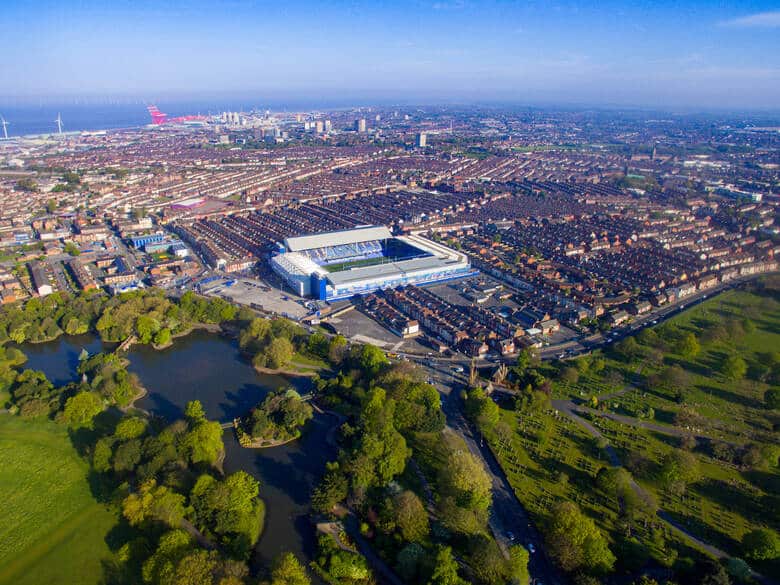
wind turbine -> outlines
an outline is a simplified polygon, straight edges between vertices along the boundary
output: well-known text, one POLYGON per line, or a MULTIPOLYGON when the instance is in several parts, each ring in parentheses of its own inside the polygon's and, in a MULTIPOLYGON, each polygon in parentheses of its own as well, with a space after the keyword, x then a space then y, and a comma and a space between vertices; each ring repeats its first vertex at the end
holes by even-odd
POLYGON ((8 140, 7 126, 8 124, 4 117, 0 116, 0 125, 2 125, 4 138, 6 140, 8 140))
POLYGON ((58 134, 62 135, 62 120, 61 115, 59 112, 58 115, 54 122, 57 124, 58 132, 58 134))

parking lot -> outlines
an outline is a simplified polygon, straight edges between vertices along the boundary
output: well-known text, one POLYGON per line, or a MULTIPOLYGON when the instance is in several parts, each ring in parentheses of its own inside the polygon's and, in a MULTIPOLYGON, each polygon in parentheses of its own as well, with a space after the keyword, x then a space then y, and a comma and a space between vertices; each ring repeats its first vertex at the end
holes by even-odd
POLYGON ((386 329, 375 321, 356 309, 354 309, 332 318, 327 321, 342 335, 353 341, 372 344, 389 351, 398 351, 414 353, 424 353, 432 350, 418 342, 415 338, 403 339, 386 329))
POLYGON ((292 296, 285 292, 271 286, 264 281, 251 278, 232 279, 222 277, 201 286, 201 292, 206 295, 219 296, 228 300, 260 310, 298 320, 306 316, 310 311, 304 305, 302 300, 292 296))

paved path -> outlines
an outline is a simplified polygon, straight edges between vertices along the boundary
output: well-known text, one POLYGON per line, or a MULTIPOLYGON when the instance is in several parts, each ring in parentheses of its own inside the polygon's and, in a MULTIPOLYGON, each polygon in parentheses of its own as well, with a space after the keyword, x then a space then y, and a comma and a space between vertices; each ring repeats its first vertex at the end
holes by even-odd
MULTIPOLYGON (((574 405, 571 401, 553 401, 557 403, 556 408, 568 416, 577 424, 588 432, 592 437, 606 441, 605 451, 613 467, 620 467, 622 464, 615 450, 600 431, 586 420, 581 417, 575 412, 574 405)), ((659 508, 655 514, 662 520, 677 534, 691 542, 697 547, 719 559, 732 557, 728 553, 694 535, 672 518, 670 514, 659 508)), ((775 581, 753 570, 752 577, 765 585, 775 585, 775 581)), ((631 477, 631 489, 640 497, 646 497, 646 491, 631 477)), ((590 409, 585 410, 599 414, 606 414, 590 409)))

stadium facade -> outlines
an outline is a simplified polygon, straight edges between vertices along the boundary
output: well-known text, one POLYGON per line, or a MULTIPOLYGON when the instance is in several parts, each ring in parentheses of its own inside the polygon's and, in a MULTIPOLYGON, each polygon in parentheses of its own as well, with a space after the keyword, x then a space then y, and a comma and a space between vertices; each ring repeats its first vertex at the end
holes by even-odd
POLYGON ((474 273, 466 255, 440 244, 415 235, 393 236, 388 228, 381 226, 363 226, 354 229, 287 238, 279 246, 279 253, 271 258, 272 269, 288 283, 298 295, 331 301, 369 293, 381 289, 413 284, 425 284, 467 276, 474 273))

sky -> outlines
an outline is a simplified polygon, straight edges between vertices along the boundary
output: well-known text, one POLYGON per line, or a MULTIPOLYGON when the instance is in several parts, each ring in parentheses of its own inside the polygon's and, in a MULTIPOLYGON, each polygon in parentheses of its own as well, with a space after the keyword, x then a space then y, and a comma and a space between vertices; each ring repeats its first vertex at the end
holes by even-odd
POLYGON ((504 0, 408 0, 366 2, 225 0, 221 2, 200 0, 3 0, 0 10, 0 100, 124 98, 150 100, 230 96, 257 99, 363 103, 455 103, 492 102, 538 104, 780 110, 780 1, 683 1, 651 0, 580 2, 504 0))

